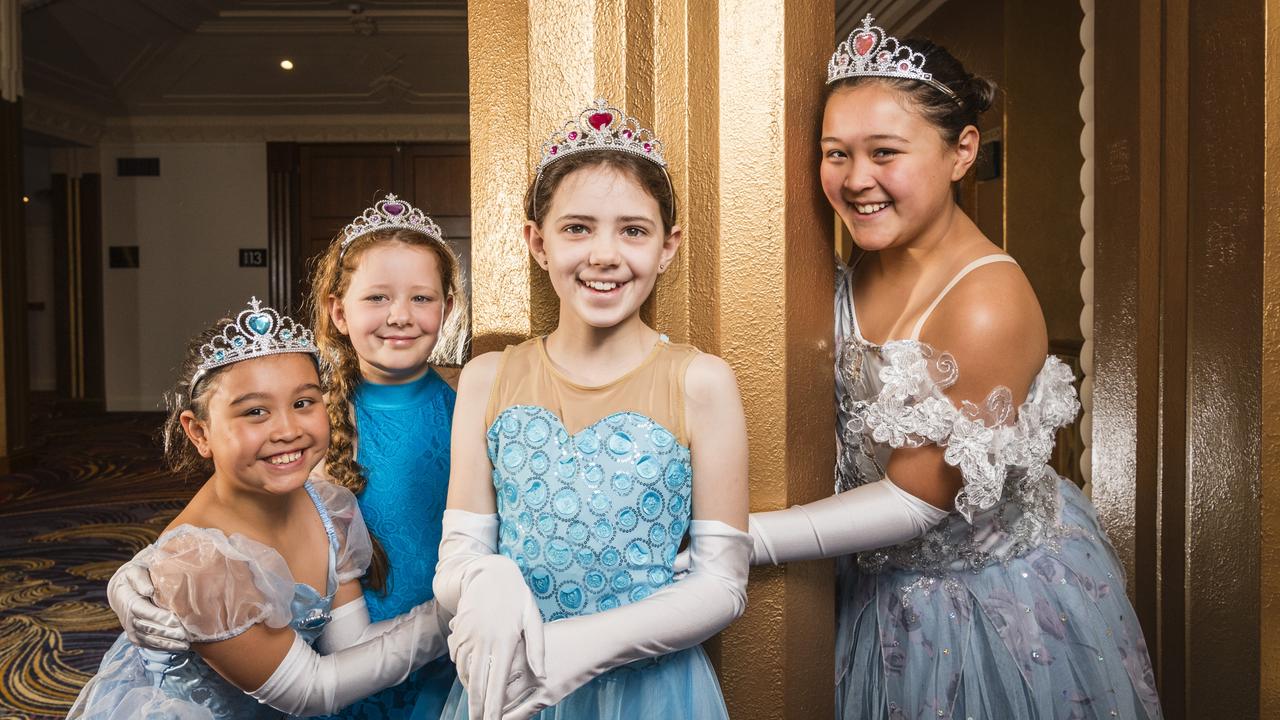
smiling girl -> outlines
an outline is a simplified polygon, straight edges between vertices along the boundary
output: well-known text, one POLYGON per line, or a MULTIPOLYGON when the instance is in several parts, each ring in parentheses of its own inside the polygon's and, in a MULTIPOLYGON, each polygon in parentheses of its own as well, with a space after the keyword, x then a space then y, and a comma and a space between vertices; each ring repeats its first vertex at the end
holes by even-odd
POLYGON ((450 646, 461 677, 442 718, 726 718, 715 673, 698 644, 735 619, 744 609, 748 549, 745 422, 733 373, 722 360, 666 338, 640 320, 640 308, 675 255, 682 237, 659 140, 620 110, 599 99, 547 141, 526 201, 525 238, 534 260, 547 272, 559 300, 559 323, 549 335, 473 359, 462 374, 454 433, 454 458, 436 588, 440 603, 457 611, 450 646), (684 538, 691 542, 691 573, 675 582, 671 568, 684 538))
POLYGON ((68 717, 102 719, 153 717, 193 719, 267 718, 328 712, 396 682, 445 651, 444 626, 433 601, 417 606, 393 622, 371 625, 360 607, 360 583, 371 554, 369 537, 351 492, 309 475, 329 447, 329 432, 311 332, 255 300, 233 320, 221 320, 192 341, 179 379, 169 396, 170 414, 165 426, 166 457, 176 473, 202 468, 212 474, 154 544, 140 552, 133 562, 144 569, 158 606, 173 614, 192 642, 190 650, 165 652, 139 647, 123 633, 104 657, 99 670, 82 691, 68 717), (328 655, 320 656, 310 646, 314 642, 328 655))

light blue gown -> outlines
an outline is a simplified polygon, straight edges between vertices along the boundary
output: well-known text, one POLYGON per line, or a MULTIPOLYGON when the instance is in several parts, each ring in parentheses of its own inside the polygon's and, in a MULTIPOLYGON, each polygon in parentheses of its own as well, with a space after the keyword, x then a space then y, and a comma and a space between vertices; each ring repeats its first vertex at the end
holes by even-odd
POLYGON ((1049 356, 1021 406, 1014 409, 1009 390, 997 387, 982 405, 966 403, 958 409, 944 393, 963 370, 950 355, 911 338, 877 345, 862 337, 854 311, 848 276, 837 293, 838 492, 883 478, 890 454, 897 448, 943 445, 947 462, 961 470, 964 484, 953 513, 918 540, 838 561, 837 714, 846 720, 925 718, 1096 719, 1161 717, 1152 668, 1140 627, 1127 597, 1120 564, 1089 503, 1076 486, 1047 467, 1057 429, 1072 422, 1079 409, 1070 368, 1049 356))
MULTIPOLYGON (((439 549, 449 473, 451 421, 457 393, 432 369, 421 378, 405 385, 360 384, 353 395, 357 432, 357 458, 368 482, 357 499, 371 534, 379 541, 389 560, 389 573, 385 593, 366 589, 364 594, 373 623, 395 617, 434 597, 432 586, 439 549)), ((457 675, 447 655, 412 673, 404 682, 354 704, 332 717, 365 720, 393 720, 410 717, 416 705, 434 720, 440 713, 457 675)))
MULTIPOLYGON (((294 581, 283 558, 274 549, 238 534, 227 536, 218 530, 182 525, 165 533, 134 560, 150 570, 156 589, 156 602, 180 615, 194 642, 210 642, 233 638, 259 622, 271 627, 291 626, 307 643, 314 643, 329 621, 333 596, 339 584, 363 575, 370 559, 370 543, 351 492, 328 483, 312 480, 305 486, 323 522, 328 539, 328 574, 324 592, 294 581)), ((249 720, 286 717, 281 713, 260 703, 221 677, 194 652, 168 653, 136 647, 122 634, 104 656, 97 674, 85 685, 67 717, 85 720, 249 720)))
MULTIPOLYGON (((606 400, 589 414, 599 418, 571 435, 556 412, 538 405, 513 404, 499 411, 486 436, 500 523, 498 550, 520 568, 546 622, 604 611, 640 601, 672 582, 674 558, 690 524, 692 477, 689 448, 677 440, 675 433, 644 413, 614 407, 606 400)), ((716 676, 701 646, 615 668, 597 677, 536 717, 542 720, 647 720, 655 718, 726 720, 727 714, 716 676)), ((536 367, 556 397, 593 396, 592 388, 569 387, 543 364, 536 367)), ((441 719, 460 720, 468 717, 466 694, 460 683, 455 686, 441 719)), ((649 361, 661 364, 663 353, 697 353, 691 347, 670 345, 663 337, 649 361)), ((674 380, 658 372, 652 395, 666 397, 674 380)), ((507 351, 531 351, 529 342, 507 351)), ((685 366, 675 361, 671 371, 682 373, 685 366)))

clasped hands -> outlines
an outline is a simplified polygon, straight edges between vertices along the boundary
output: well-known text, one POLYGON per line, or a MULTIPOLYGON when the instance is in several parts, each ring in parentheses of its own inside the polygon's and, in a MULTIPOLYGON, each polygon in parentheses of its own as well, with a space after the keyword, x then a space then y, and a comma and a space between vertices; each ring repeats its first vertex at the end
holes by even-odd
POLYGON ((577 687, 571 672, 562 661, 547 668, 545 657, 560 658, 555 651, 559 634, 553 624, 544 626, 539 609, 517 566, 507 558, 495 554, 482 560, 459 599, 457 613, 450 623, 449 649, 461 682, 467 690, 469 717, 478 720, 523 720, 558 702, 577 687))

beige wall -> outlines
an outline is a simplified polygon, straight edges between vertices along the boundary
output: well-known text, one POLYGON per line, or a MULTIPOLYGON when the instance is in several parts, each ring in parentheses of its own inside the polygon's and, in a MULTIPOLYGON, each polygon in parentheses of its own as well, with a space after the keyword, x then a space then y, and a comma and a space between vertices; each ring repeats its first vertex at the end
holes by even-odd
POLYGON ((104 269, 104 314, 107 410, 156 410, 170 384, 188 338, 227 311, 242 307, 252 294, 265 301, 267 290, 266 268, 238 268, 238 247, 267 247, 266 149, 264 143, 162 144, 104 145, 101 149, 104 265, 111 245, 139 245, 139 269, 104 269), (160 177, 116 177, 116 158, 125 156, 160 157, 160 177))

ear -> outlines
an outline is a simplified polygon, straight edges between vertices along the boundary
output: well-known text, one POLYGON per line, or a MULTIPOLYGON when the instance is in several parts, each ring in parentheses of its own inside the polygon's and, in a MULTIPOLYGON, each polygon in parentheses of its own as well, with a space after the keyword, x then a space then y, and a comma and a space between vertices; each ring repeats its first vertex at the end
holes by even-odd
POLYGON ((450 294, 446 299, 442 306, 441 327, 443 327, 447 319, 452 313, 454 306, 454 297, 450 294))
POLYGON ((524 237, 530 253, 541 268, 546 270, 548 266, 548 261, 545 246, 545 240, 540 230, 534 221, 526 221, 523 228, 524 237))
POLYGON ((981 134, 974 125, 968 125, 961 132, 953 149, 955 154, 955 160, 951 174, 951 182, 957 182, 963 178, 976 160, 980 149, 981 134))
POLYGON ((345 311, 340 298, 331 294, 327 299, 328 310, 331 320, 340 333, 344 335, 349 335, 347 321, 345 317, 345 311))
POLYGON ((209 441, 208 425, 205 421, 201 421, 190 409, 180 414, 179 421, 187 437, 202 457, 211 458, 211 451, 209 441))
POLYGON ((663 243, 660 259, 660 267, 664 269, 669 268, 677 253, 682 240, 682 228, 678 225, 673 225, 663 243))

